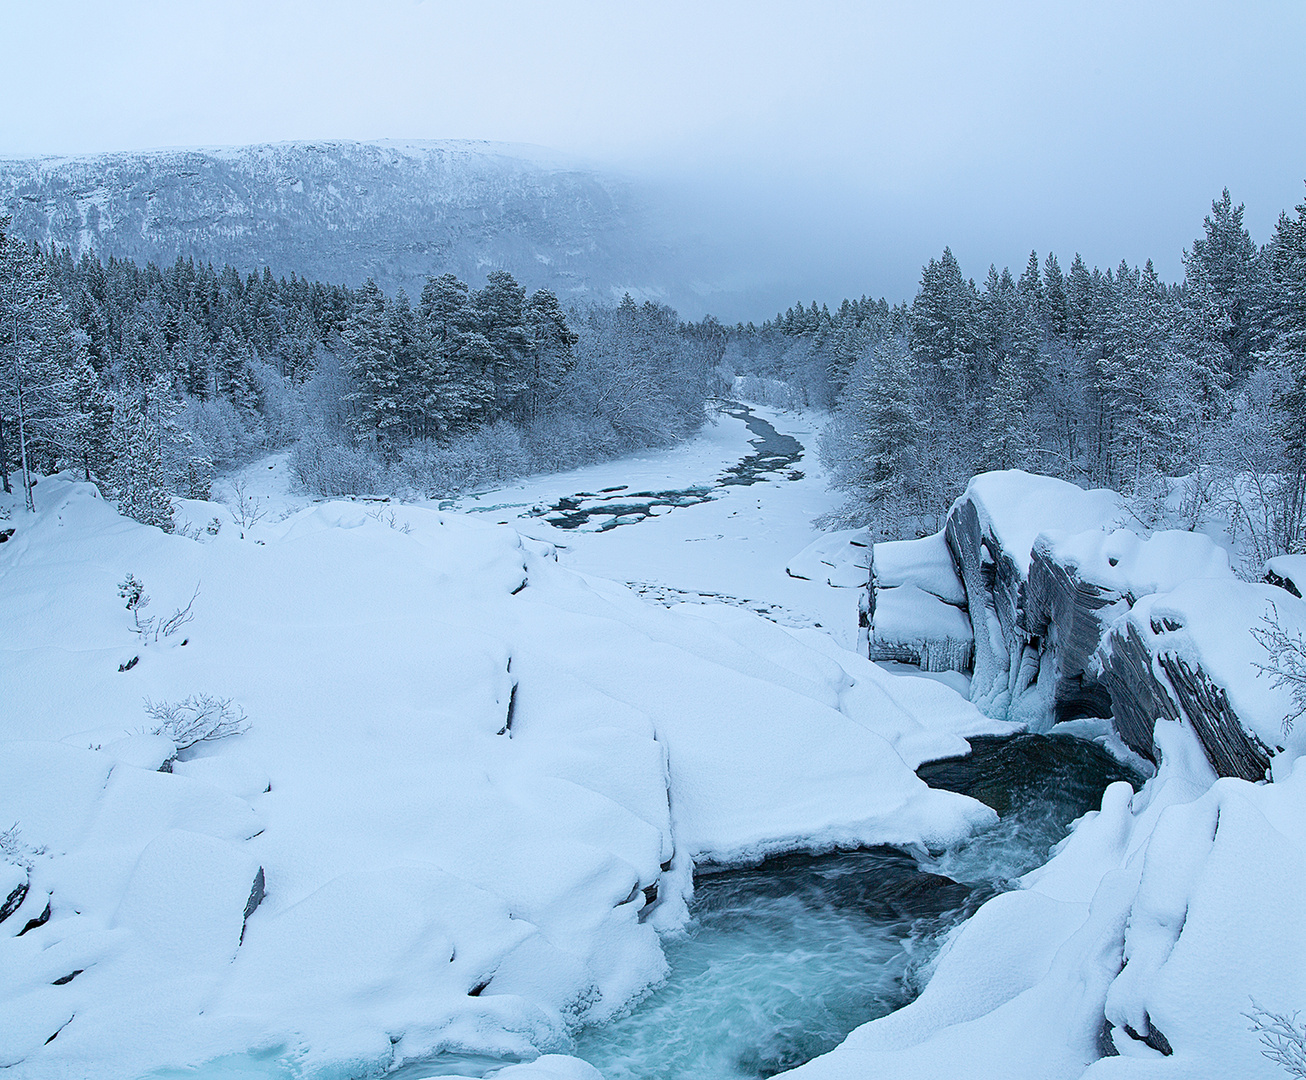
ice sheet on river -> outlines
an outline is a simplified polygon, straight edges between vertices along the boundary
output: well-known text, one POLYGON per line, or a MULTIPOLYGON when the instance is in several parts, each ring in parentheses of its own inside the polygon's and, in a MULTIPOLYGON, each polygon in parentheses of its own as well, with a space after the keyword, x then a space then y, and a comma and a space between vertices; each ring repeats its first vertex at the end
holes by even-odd
POLYGON ((16 1077, 125 1077, 256 1048, 304 1067, 388 1065, 451 1049, 527 1057, 559 1046, 575 1021, 603 1019, 664 971, 654 926, 681 919, 692 860, 743 860, 790 848, 879 843, 941 845, 992 819, 978 802, 925 787, 910 770, 920 759, 958 752, 959 735, 998 728, 938 683, 895 679, 815 631, 791 632, 738 607, 660 607, 611 582, 564 570, 549 547, 504 527, 428 509, 394 507, 392 519, 351 503, 325 503, 240 533, 221 506, 189 505, 193 520, 220 515, 228 524, 202 543, 127 522, 85 485, 63 477, 41 480, 35 520, 13 507, 14 537, 0 549, 0 614, 7 629, 0 666, 0 827, 17 824, 0 858, 0 1064, 16 1077), (246 734, 183 751, 167 773, 153 770, 170 752, 158 735, 124 740, 148 725, 143 700, 175 703, 195 693, 230 699, 250 716, 246 734), (143 614, 167 616, 201 589, 181 633, 143 641, 117 590, 131 572, 153 599, 143 614))

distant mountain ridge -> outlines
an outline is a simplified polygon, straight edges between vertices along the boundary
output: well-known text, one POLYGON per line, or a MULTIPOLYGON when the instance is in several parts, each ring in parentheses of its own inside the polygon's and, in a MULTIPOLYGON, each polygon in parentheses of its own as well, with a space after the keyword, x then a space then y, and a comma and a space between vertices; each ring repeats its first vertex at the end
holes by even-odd
POLYGON ((11 214, 16 235, 100 254, 168 264, 180 256, 233 265, 246 272, 268 266, 274 273, 355 285, 372 276, 387 292, 403 287, 414 300, 427 274, 451 272, 476 284, 489 270, 507 269, 530 288, 550 287, 565 299, 613 300, 624 292, 676 302, 678 257, 632 183, 542 148, 489 142, 331 141, 121 152, 78 157, 0 158, 0 213, 11 214))

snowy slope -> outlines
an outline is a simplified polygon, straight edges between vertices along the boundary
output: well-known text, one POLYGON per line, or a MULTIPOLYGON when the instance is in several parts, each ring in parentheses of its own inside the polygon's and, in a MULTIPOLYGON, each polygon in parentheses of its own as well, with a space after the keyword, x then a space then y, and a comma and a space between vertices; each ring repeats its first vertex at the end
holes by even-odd
POLYGON ((18 824, 1 885, 30 881, 22 906, 0 924, 0 1061, 13 1077, 128 1077, 255 1049, 308 1066, 382 1067, 447 1049, 528 1056, 562 1046, 572 1024, 605 1018, 663 973, 655 927, 679 923, 694 861, 742 861, 785 849, 885 842, 937 847, 993 820, 987 807, 921 784, 909 766, 960 747, 957 732, 994 729, 965 700, 933 682, 894 679, 814 630, 791 632, 738 607, 660 606, 613 582, 568 570, 551 546, 484 520, 423 507, 394 507, 391 519, 353 503, 317 504, 240 533, 221 506, 188 505, 196 520, 226 516, 218 536, 172 537, 123 519, 89 487, 64 476, 41 481, 34 520, 7 498, 16 535, 0 548, 0 614, 8 630, 0 650, 0 822, 18 824), (144 700, 175 702, 198 692, 230 699, 250 716, 247 733, 182 752, 168 774, 153 769, 173 748, 145 730, 144 700), (153 598, 143 615, 167 615, 199 589, 193 620, 176 635, 142 643, 116 587, 130 571, 153 598))

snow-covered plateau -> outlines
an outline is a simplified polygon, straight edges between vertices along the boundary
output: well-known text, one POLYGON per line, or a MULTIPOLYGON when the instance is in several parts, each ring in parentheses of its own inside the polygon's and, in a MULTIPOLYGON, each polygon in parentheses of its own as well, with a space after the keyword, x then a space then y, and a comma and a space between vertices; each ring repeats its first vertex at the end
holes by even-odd
MULTIPOLYGON (((774 854, 894 845, 926 861, 998 821, 990 807, 917 778, 921 763, 966 753, 965 737, 1016 731, 957 692, 966 679, 894 675, 857 651, 858 602, 869 568, 849 541, 816 535, 807 523, 833 503, 817 461, 712 489, 711 498, 561 529, 548 521, 559 500, 710 486, 755 446, 739 414, 678 449, 480 493, 447 506, 303 500, 288 489, 283 457, 252 465, 240 490, 263 511, 259 522, 220 503, 181 502, 176 536, 132 522, 67 472, 38 482, 35 516, 1 495, 0 594, 0 831, 0 1071, 16 1078, 188 1076, 437 1077, 442 1053, 509 1080, 593 1080, 601 1074, 574 1055, 576 1029, 615 1018, 668 973, 662 940, 685 927, 696 864, 752 864, 774 854), (239 728, 230 737, 184 745, 187 718, 239 728)), ((1279 752, 1272 783, 1217 777, 1188 723, 1155 720, 1156 773, 1140 792, 1118 782, 1046 863, 951 932, 922 995, 796 1071, 805 1077, 1276 1077, 1244 1015, 1254 1003, 1285 1013, 1305 1002, 1306 771, 1279 752)), ((983 643, 985 705, 1012 690, 997 621, 983 643)), ((811 447, 812 420, 756 408, 754 415, 811 447)), ((934 561, 885 552, 905 588, 934 561)), ((921 593, 958 612, 953 579, 921 593)), ((1084 518, 1111 501, 1094 493, 1084 518)))

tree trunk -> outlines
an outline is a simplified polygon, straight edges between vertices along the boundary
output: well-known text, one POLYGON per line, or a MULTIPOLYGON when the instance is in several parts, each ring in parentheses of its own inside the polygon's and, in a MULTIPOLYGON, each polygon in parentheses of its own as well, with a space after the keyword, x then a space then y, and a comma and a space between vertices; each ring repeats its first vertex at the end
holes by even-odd
POLYGON ((26 506, 28 511, 34 513, 35 511, 27 449, 24 400, 22 378, 17 356, 15 356, 15 383, 17 391, 18 421, 21 466, 26 506))
POLYGON ((10 482, 8 464, 8 449, 5 434, 4 417, 0 414, 0 486, 6 494, 12 493, 10 482))

